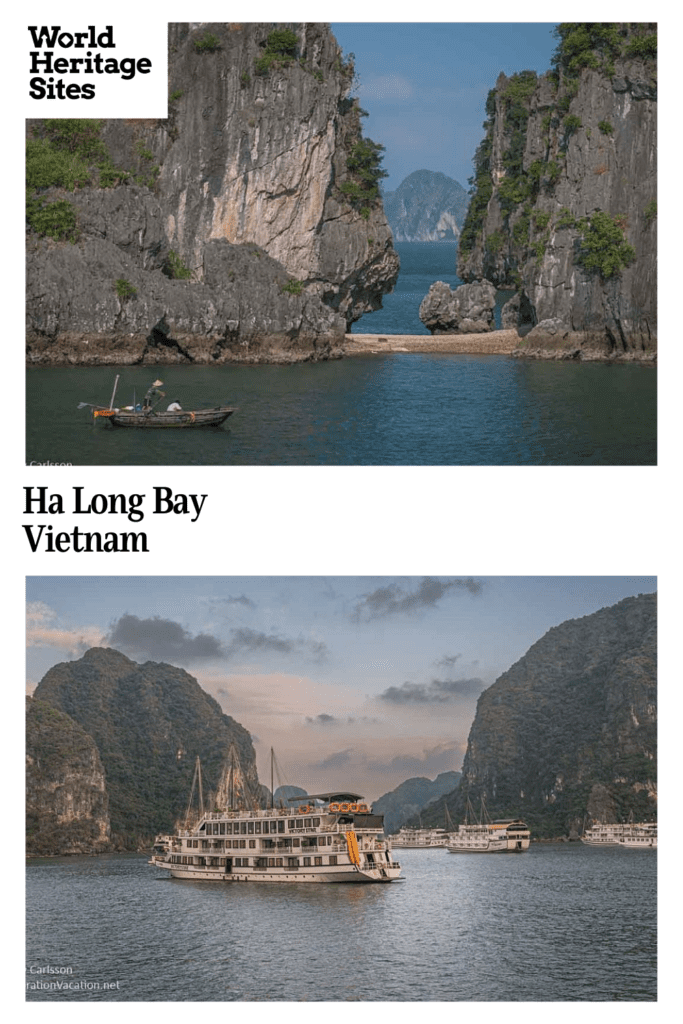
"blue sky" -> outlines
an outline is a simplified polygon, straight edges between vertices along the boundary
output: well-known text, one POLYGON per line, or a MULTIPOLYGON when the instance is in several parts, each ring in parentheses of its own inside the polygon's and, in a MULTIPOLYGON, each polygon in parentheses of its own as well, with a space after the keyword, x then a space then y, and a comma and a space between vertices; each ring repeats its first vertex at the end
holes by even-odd
POLYGON ((354 53, 359 85, 354 92, 369 115, 364 121, 364 134, 386 147, 384 166, 389 173, 383 187, 393 191, 409 173, 423 168, 445 173, 467 189, 475 150, 482 138, 486 96, 502 70, 507 75, 528 69, 543 73, 550 68, 550 59, 558 42, 551 33, 555 23, 536 24, 526 23, 332 23, 332 29, 345 54, 354 53))
POLYGON ((653 577, 49 577, 27 579, 27 685, 30 692, 51 665, 81 657, 90 646, 112 646, 137 661, 162 661, 184 667, 253 735, 261 777, 268 778, 268 751, 273 745, 288 782, 315 791, 346 785, 373 800, 409 777, 460 769, 478 696, 552 626, 590 613, 632 595, 656 590, 653 577))

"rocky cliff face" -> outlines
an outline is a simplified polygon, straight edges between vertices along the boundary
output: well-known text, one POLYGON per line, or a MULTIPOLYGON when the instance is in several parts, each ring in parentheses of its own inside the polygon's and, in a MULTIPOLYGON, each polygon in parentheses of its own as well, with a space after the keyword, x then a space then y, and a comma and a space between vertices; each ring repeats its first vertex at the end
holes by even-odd
POLYGON ((477 811, 483 795, 492 818, 515 815, 524 817, 538 836, 564 835, 581 830, 585 817, 608 821, 626 820, 631 810, 637 820, 656 818, 657 783, 656 595, 641 595, 577 620, 570 620, 552 629, 480 697, 470 735, 459 789, 448 804, 461 821, 468 796, 477 811))
POLYGON ((656 349, 656 134, 657 130, 656 25, 603 25, 562 25, 554 70, 538 78, 533 71, 499 79, 487 102, 486 136, 476 155, 474 193, 460 242, 458 273, 465 282, 486 278, 501 288, 514 288, 517 293, 514 318, 525 331, 533 328, 520 349, 528 354, 582 358, 621 357, 652 358, 656 349))
POLYGON ((409 175, 395 191, 383 193, 384 208, 395 241, 457 241, 464 221, 469 200, 468 194, 458 182, 442 173, 425 170, 419 170, 409 175))
MULTIPOLYGON (((184 24, 169 26, 169 118, 163 121, 107 121, 100 134, 120 178, 108 170, 108 187, 41 188, 39 199, 68 203, 76 210, 72 241, 28 233, 28 359, 33 362, 222 362, 234 359, 284 361, 335 355, 349 325, 366 312, 380 307, 382 294, 392 289, 399 266, 376 186, 377 150, 363 144, 358 103, 347 98, 353 75, 327 25, 184 24)), ((44 123, 31 125, 35 138, 45 137, 44 123)))
POLYGON ((38 699, 28 697, 26 711, 26 816, 27 822, 26 851, 28 856, 46 856, 100 853, 110 849, 110 824, 104 770, 94 741, 74 720, 51 705, 38 699))
POLYGON ((222 712, 217 702, 204 691, 192 676, 174 666, 149 662, 139 665, 113 649, 95 649, 88 651, 80 660, 56 665, 49 670, 35 691, 35 698, 71 716, 95 742, 106 774, 112 829, 119 844, 134 849, 160 832, 170 830, 178 817, 185 814, 192 783, 196 757, 200 756, 204 780, 204 795, 217 790, 232 744, 237 748, 241 768, 250 792, 260 796, 253 746, 247 730, 222 712))

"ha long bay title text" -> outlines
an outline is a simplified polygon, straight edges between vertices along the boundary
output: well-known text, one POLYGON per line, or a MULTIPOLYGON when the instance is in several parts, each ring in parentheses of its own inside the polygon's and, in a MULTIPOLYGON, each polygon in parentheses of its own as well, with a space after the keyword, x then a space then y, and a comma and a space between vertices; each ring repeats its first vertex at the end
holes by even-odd
MULTIPOLYGON (((45 517, 71 514, 75 516, 101 516, 105 515, 124 516, 133 524, 144 520, 146 495, 142 493, 85 494, 85 487, 75 486, 69 502, 58 492, 50 493, 47 487, 26 486, 24 490, 24 515, 45 517)), ((69 530, 60 531, 50 523, 34 522, 22 524, 31 552, 56 553, 143 553, 149 551, 147 532, 142 531, 115 531, 105 532, 81 530, 78 525, 69 530)), ((197 522, 204 508, 207 494, 174 493, 170 487, 156 486, 152 490, 151 514, 189 516, 191 524, 197 522)))
POLYGON ((63 31, 61 26, 35 26, 27 26, 34 49, 30 50, 30 71, 29 96, 34 99, 91 99, 95 97, 96 81, 89 80, 81 81, 79 76, 113 75, 130 82, 137 75, 148 75, 152 69, 152 61, 147 57, 117 57, 105 52, 117 49, 112 26, 106 26, 103 31, 98 32, 96 26, 90 24, 85 31, 63 31))

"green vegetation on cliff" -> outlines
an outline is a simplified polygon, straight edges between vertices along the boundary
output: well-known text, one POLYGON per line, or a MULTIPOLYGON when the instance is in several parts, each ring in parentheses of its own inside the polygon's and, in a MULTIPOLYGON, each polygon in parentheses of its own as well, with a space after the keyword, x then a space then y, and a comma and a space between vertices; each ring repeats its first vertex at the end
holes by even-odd
POLYGON ((290 29, 274 29, 267 37, 263 53, 255 62, 255 71, 257 75, 265 75, 275 68, 282 68, 293 62, 296 56, 298 41, 296 33, 290 29))
POLYGON ((205 692, 191 675, 173 666, 149 662, 139 665, 112 649, 92 649, 78 661, 53 666, 36 689, 36 696, 71 716, 95 741, 106 773, 112 828, 119 843, 133 850, 159 832, 170 830, 186 809, 197 755, 201 758, 206 792, 216 789, 231 743, 236 744, 243 768, 255 791, 258 787, 253 746, 247 731, 223 712, 217 702, 205 692))
POLYGON ((643 23, 624 24, 612 23, 561 23, 553 32, 559 41, 552 62, 556 73, 561 72, 568 77, 578 77, 584 67, 600 70, 609 75, 614 74, 614 61, 623 57, 653 60, 657 53, 657 34, 654 26, 643 23))
POLYGON ((39 135, 32 135, 26 141, 26 213, 28 226, 39 235, 75 242, 77 238, 76 211, 66 199, 47 203, 43 194, 47 189, 56 188, 73 191, 77 188, 94 187, 110 187, 129 179, 129 173, 116 168, 100 137, 102 122, 94 119, 65 119, 43 119, 39 135))
POLYGON ((369 215, 369 207, 379 199, 379 183, 388 173, 381 166, 385 147, 369 139, 360 137, 353 145, 347 159, 347 167, 351 177, 339 186, 343 195, 361 210, 362 215, 369 215))
POLYGON ((581 237, 579 256, 577 261, 585 270, 596 271, 604 280, 613 277, 635 260, 635 249, 624 239, 623 224, 603 211, 598 211, 580 225, 583 229, 581 237))
POLYGON ((103 770, 96 746, 91 736, 69 716, 46 702, 29 697, 26 708, 26 850, 28 856, 52 856, 70 853, 93 853, 107 850, 109 822, 103 770))
MULTIPOLYGON (((626 820, 631 811, 637 820, 656 818, 657 768, 657 623, 656 594, 628 598, 614 606, 552 628, 526 654, 481 695, 469 737, 460 786, 446 801, 453 821, 463 821, 467 797, 477 810, 483 796, 492 819, 520 815, 529 823, 535 836, 552 838, 580 831, 587 817, 611 821, 626 820)), ((443 808, 438 806, 422 817, 426 824, 442 824, 443 808)))

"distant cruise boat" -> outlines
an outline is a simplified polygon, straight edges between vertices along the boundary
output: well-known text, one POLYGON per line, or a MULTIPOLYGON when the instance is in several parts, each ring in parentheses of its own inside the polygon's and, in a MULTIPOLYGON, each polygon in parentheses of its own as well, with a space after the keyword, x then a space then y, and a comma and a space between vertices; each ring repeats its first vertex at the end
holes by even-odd
POLYGON ((445 846, 448 836, 445 830, 440 828, 411 828, 403 827, 394 835, 389 836, 389 841, 392 847, 401 848, 432 848, 445 846))
POLYGON ((599 823, 589 827, 580 840, 587 845, 598 846, 620 846, 645 849, 650 848, 657 848, 657 823, 640 823, 629 822, 625 823, 599 823))
POLYGON ((446 845, 449 853, 495 853, 522 852, 529 849, 530 841, 530 830, 524 822, 516 819, 489 822, 481 824, 460 825, 457 831, 451 835, 446 845))
POLYGON ((466 812, 466 821, 450 834, 446 846, 449 853, 495 853, 522 852, 529 849, 530 841, 530 830, 524 822, 518 819, 510 819, 491 821, 488 816, 483 799, 481 817, 479 821, 471 824, 468 819, 474 815, 468 798, 466 812))

